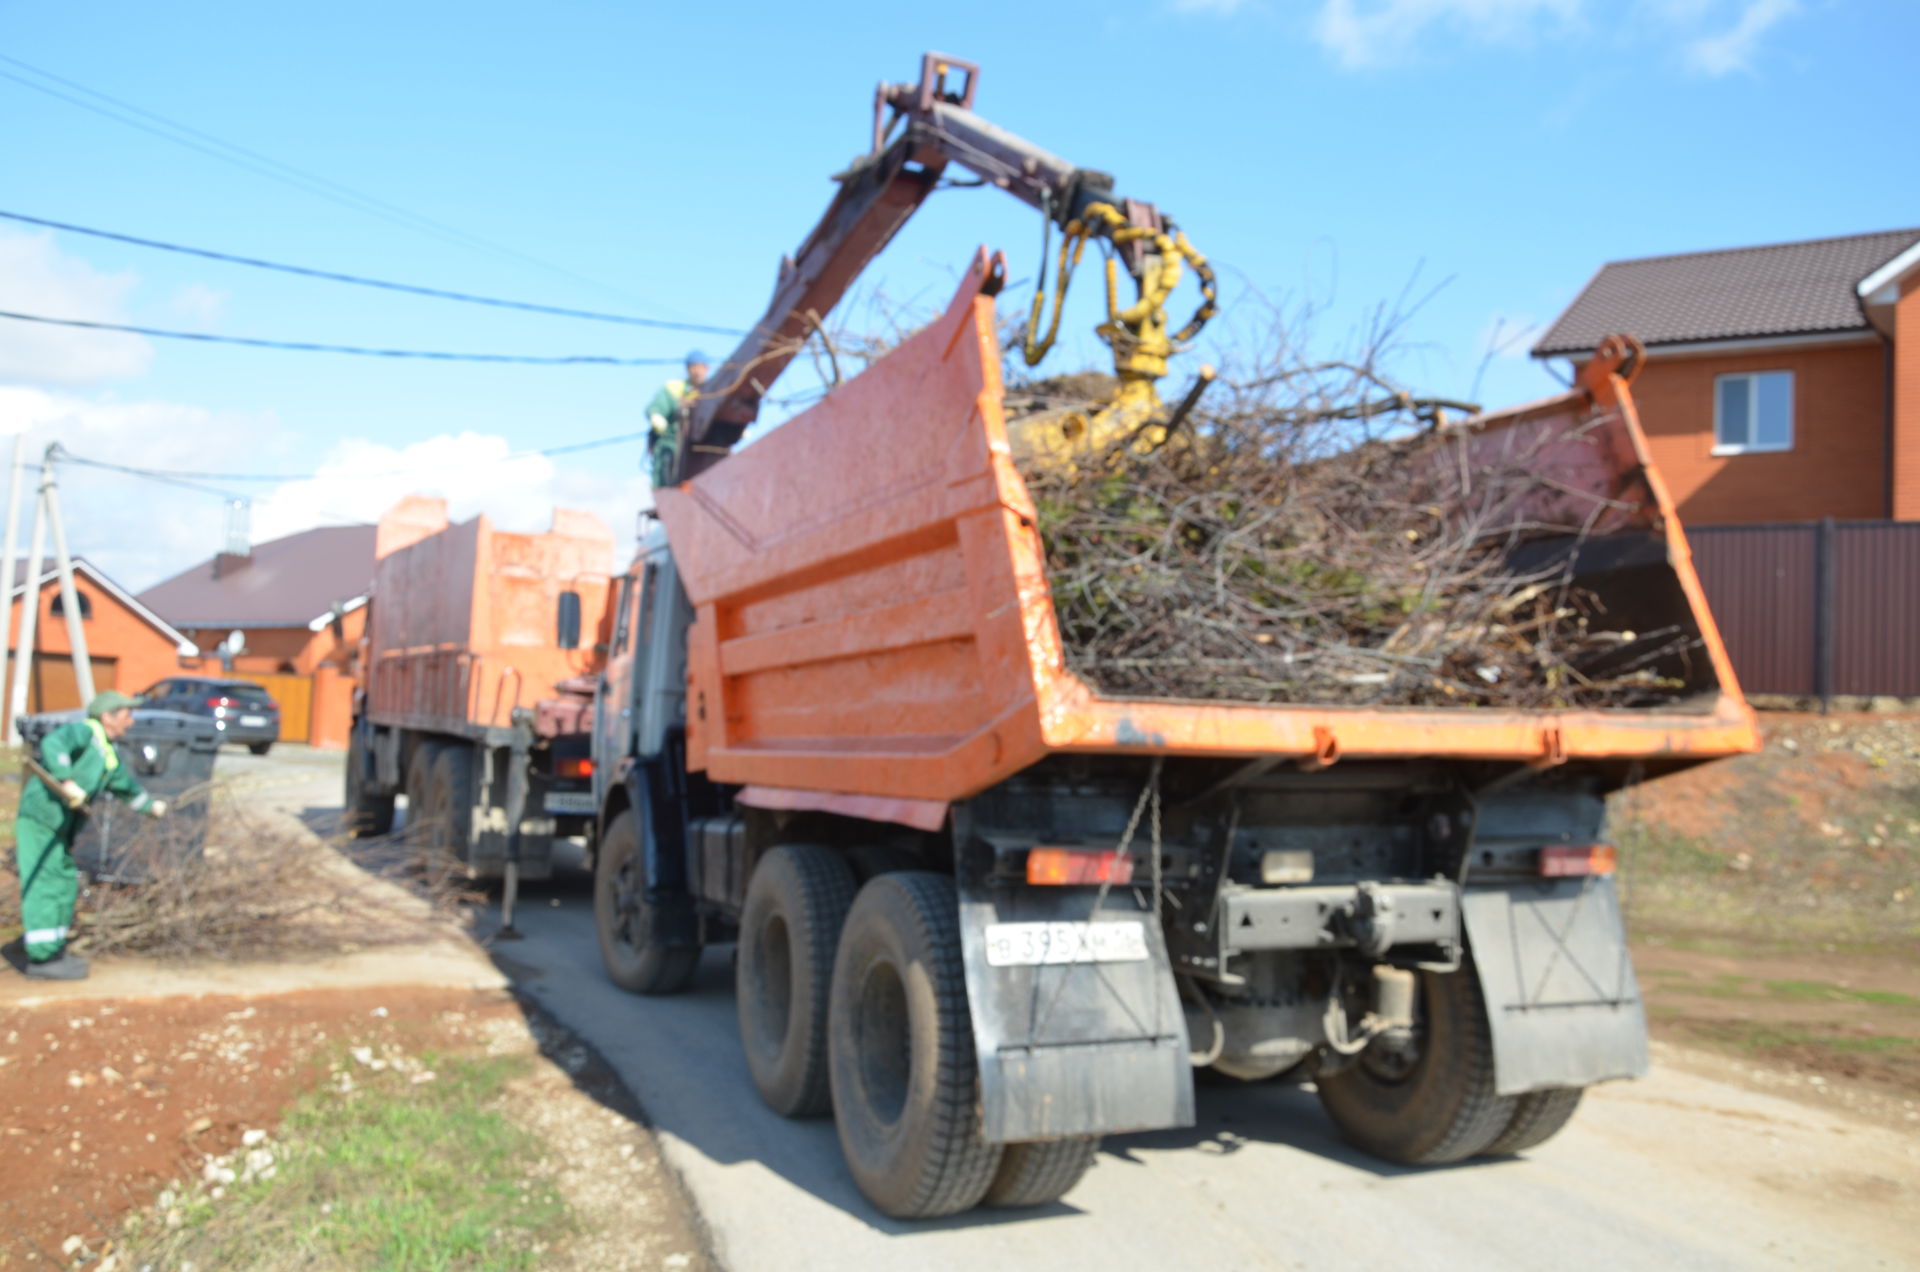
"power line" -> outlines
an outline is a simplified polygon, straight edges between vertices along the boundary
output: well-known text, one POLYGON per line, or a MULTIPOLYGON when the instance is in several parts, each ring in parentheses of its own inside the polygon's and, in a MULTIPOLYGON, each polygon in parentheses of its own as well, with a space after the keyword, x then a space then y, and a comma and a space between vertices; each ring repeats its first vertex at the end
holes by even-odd
POLYGON ((540 365, 679 366, 680 358, 621 358, 603 355, 516 355, 391 349, 304 342, 280 341, 43 316, 0 310, 0 318, 55 326, 133 334, 159 338, 290 351, 332 353, 361 356, 453 362, 540 365))
POLYGON ((379 219, 464 246, 473 246, 466 235, 352 190, 308 174, 148 111, 1 54, 0 59, 134 113, 152 119, 189 136, 204 138, 214 146, 202 144, 1 69, 0 77, 209 157, 379 219))
POLYGON ((747 334, 740 329, 613 314, 502 299, 376 279, 175 244, 8 211, 0 210, 0 218, 139 246, 313 278, 461 302, 568 317, 679 331, 734 336, 747 334))
MULTIPOLYGON (((244 483, 334 480, 363 480, 371 478, 414 475, 422 470, 417 466, 368 471, 338 472, 292 472, 256 473, 164 469, 127 465, 75 455, 62 446, 58 454, 62 461, 118 473, 181 485, 234 499, 250 498, 194 483, 209 481, 244 483)), ((644 431, 636 431, 583 441, 509 453, 505 455, 453 465, 434 465, 434 472, 463 467, 481 467, 538 457, 549 457, 585 451, 641 440, 649 435, 644 431)))
POLYGON ((626 295, 617 288, 517 250, 410 211, 327 178, 319 176, 73 81, 2 53, 0 61, 110 105, 110 109, 1 69, 2 78, 181 146, 334 203, 441 240, 506 256, 611 294, 626 295), (119 112, 127 112, 174 130, 170 133, 119 112))
POLYGON ((243 493, 223 490, 197 482, 154 473, 139 472, 112 465, 95 463, 75 457, 63 451, 59 457, 68 462, 119 472, 202 494, 210 494, 228 502, 250 503, 251 497, 243 493))

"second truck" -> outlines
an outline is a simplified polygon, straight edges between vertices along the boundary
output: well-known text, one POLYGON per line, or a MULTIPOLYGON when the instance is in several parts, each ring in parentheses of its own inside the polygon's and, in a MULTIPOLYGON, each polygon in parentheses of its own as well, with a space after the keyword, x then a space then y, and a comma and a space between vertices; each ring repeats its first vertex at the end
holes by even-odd
POLYGON ((396 792, 435 814, 437 843, 480 874, 543 871, 553 835, 583 835, 594 874, 594 917, 608 975, 636 994, 673 994, 690 984, 706 947, 734 942, 741 1042, 759 1094, 784 1116, 833 1115, 853 1179, 881 1212, 911 1218, 1058 1200, 1084 1175, 1104 1134, 1193 1124, 1196 1066, 1248 1080, 1309 1080, 1348 1139, 1389 1161, 1425 1165, 1528 1150, 1562 1128, 1590 1084, 1644 1073, 1647 1035, 1612 873, 1604 797, 1626 784, 1757 746, 1756 731, 1704 601, 1672 503, 1649 460, 1629 389, 1639 352, 1624 338, 1597 349, 1572 393, 1458 425, 1466 455, 1531 444, 1555 466, 1543 506, 1513 508, 1513 555, 1558 564, 1623 627, 1684 632, 1689 653, 1657 668, 1674 691, 1655 707, 1552 710, 1353 707, 1106 697, 1066 669, 1035 508, 1010 453, 994 303, 1005 267, 981 252, 943 315, 808 410, 731 454, 779 368, 952 164, 1025 200, 1070 233, 1108 237, 1141 298, 1112 312, 1121 413, 1157 419, 1153 384, 1181 339, 1164 312, 1177 261, 1202 264, 1164 215, 973 114, 974 68, 930 54, 918 82, 879 90, 872 147, 781 275, 766 318, 712 379, 681 436, 677 474, 627 571, 606 582, 610 545, 566 521, 555 533, 577 548, 475 552, 484 528, 456 527, 382 553, 348 780, 349 815, 363 831, 385 829, 396 792), (477 639, 494 587, 516 594, 519 647, 477 639), (1580 536, 1526 533, 1571 518, 1580 536), (1540 445, 1572 427, 1590 444, 1540 445))

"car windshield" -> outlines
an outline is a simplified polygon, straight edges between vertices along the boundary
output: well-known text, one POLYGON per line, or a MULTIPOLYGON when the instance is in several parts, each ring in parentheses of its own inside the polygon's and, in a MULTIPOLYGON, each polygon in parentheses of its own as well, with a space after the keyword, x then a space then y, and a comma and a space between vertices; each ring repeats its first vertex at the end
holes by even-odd
POLYGON ((237 682, 218 686, 218 691, 228 697, 245 702, 254 703, 264 703, 271 699, 265 688, 250 682, 237 682))

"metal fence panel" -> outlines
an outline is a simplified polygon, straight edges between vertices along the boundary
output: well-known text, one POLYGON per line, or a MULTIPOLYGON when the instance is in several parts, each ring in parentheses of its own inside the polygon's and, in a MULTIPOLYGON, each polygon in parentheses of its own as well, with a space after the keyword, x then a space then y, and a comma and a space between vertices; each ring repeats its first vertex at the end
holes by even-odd
POLYGON ((1806 696, 1820 692, 1817 677, 1817 523, 1687 528, 1698 576, 1744 692, 1806 696))
POLYGON ((1878 523, 1836 523, 1833 542, 1832 693, 1844 695, 1920 696, 1920 522, 1882 522, 1878 523))

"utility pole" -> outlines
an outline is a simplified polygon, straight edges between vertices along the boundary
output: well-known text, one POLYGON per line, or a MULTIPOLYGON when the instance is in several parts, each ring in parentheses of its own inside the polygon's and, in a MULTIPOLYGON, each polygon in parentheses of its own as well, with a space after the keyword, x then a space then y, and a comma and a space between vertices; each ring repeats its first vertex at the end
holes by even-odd
POLYGON ((84 617, 78 602, 72 563, 58 501, 55 467, 59 446, 54 442, 46 449, 42 470, 41 493, 47 519, 52 529, 64 612, 76 683, 83 709, 94 698, 95 689, 84 629, 84 617))
MULTIPOLYGON (((18 541, 18 523, 20 518, 26 438, 24 427, 14 438, 3 545, 0 549, 0 578, 7 592, 8 602, 0 608, 0 692, 4 692, 6 684, 6 663, 12 636, 12 616, 11 595, 15 584, 18 541)), ((10 718, 5 711, 0 711, 0 745, 10 745, 13 736, 10 726, 10 718)))
POLYGON ((45 500, 36 497, 22 597, 22 623, 14 670, 10 715, 15 721, 27 713, 29 702, 29 688, 39 609, 39 587, 44 548, 45 516, 45 500))

